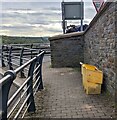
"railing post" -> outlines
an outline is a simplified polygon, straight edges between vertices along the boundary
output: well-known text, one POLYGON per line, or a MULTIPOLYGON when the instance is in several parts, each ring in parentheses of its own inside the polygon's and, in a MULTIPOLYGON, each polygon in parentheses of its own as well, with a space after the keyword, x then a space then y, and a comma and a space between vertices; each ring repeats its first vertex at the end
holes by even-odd
POLYGON ((13 57, 11 56, 12 50, 12 45, 9 49, 9 53, 8 60, 8 65, 10 70, 13 70, 12 62, 11 58, 13 57))
POLYGON ((13 82, 13 81, 16 77, 16 73, 14 71, 10 70, 6 71, 8 72, 5 72, 4 76, 10 75, 10 76, 7 81, 7 82, 2 85, 0 89, 2 90, 0 90, 1 92, 1 97, 0 97, 2 101, 2 107, 1 105, 2 109, 1 107, 2 113, 2 120, 7 120, 7 105, 8 99, 10 88, 13 82))
POLYGON ((34 97, 33 92, 33 73, 35 65, 37 59, 35 59, 31 64, 29 68, 28 77, 30 77, 30 79, 27 84, 27 88, 29 85, 30 87, 27 92, 27 95, 31 94, 30 97, 27 102, 27 106, 30 102, 31 103, 28 109, 28 112, 35 112, 36 108, 35 107, 34 97))
MULTIPOLYGON (((38 61, 39 59, 40 69, 39 73, 40 79, 39 80, 40 84, 37 91, 40 91, 38 90, 45 88, 43 87, 42 74, 42 61, 44 56, 44 52, 39 58, 38 61)), ((39 84, 38 82, 37 85, 39 84)), ((42 52, 41 50, 40 52, 42 52)))
POLYGON ((33 54, 32 50, 33 44, 31 44, 30 48, 31 46, 31 60, 33 57, 32 52, 33 54))
MULTIPOLYGON (((23 56, 24 48, 21 49, 20 60, 20 66, 23 65, 23 56)), ((20 72, 20 76, 21 78, 25 78, 24 70, 23 68, 20 72)))
POLYGON ((9 49, 7 44, 6 49, 6 53, 7 61, 7 65, 9 62, 9 49))
POLYGON ((2 45, 1 58, 2 67, 5 67, 4 58, 3 60, 4 57, 4 53, 3 55, 4 49, 4 45, 2 45))

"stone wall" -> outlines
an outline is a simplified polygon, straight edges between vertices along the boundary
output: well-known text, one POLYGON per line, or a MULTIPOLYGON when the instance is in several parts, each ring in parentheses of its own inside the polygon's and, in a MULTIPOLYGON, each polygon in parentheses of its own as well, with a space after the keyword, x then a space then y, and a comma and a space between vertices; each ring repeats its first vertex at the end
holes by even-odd
POLYGON ((112 3, 107 3, 104 8, 93 20, 90 24, 89 28, 85 31, 84 36, 84 62, 87 63, 91 64, 96 66, 104 72, 104 86, 107 86, 102 88, 107 88, 110 92, 110 93, 114 95, 115 93, 115 84, 116 76, 115 65, 117 68, 117 66, 115 63, 115 49, 117 49, 115 43, 115 35, 115 19, 115 11, 116 6, 115 8, 115 3, 114 2, 112 3))
POLYGON ((52 67, 78 67, 80 66, 79 63, 81 61, 83 62, 84 57, 83 54, 84 53, 83 50, 83 42, 84 44, 82 37, 83 39, 82 34, 83 33, 70 33, 72 34, 68 34, 56 36, 49 38, 50 42, 51 50, 51 63, 52 67))
POLYGON ((115 89, 116 87, 115 92, 116 90, 115 94, 116 98, 116 104, 117 102, 117 3, 116 1, 115 10, 115 21, 116 19, 115 24, 115 29, 116 27, 115 32, 115 42, 116 46, 115 51, 115 68, 116 76, 116 80, 115 85, 116 83, 115 89))
POLYGON ((117 71, 117 2, 112 2, 114 3, 108 2, 107 2, 103 8, 94 18, 89 25, 89 26, 85 32, 83 33, 74 33, 66 35, 61 35, 50 38, 51 48, 51 56, 52 66, 55 67, 64 67, 68 66, 71 67, 75 67, 79 66, 79 62, 82 61, 85 63, 86 63, 94 65, 104 72, 104 81, 103 88, 105 88, 113 95, 117 94, 117 79, 116 75, 117 71), (116 93, 115 91, 116 88, 116 93))

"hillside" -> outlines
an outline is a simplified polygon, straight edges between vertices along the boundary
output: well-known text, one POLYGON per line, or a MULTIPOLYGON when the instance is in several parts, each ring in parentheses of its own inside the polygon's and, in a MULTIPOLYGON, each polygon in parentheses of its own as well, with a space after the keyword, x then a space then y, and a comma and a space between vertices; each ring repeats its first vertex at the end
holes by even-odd
POLYGON ((0 42, 1 40, 3 44, 20 44, 33 43, 45 43, 49 42, 48 39, 48 37, 23 37, 9 36, 0 36, 0 40, 1 38, 0 42))

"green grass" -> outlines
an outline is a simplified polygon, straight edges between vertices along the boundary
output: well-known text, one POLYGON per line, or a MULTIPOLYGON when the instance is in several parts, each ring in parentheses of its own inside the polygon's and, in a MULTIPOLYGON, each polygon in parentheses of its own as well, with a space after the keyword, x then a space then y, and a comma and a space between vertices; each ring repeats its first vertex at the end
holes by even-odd
POLYGON ((0 37, 0 45, 2 45, 2 37, 0 37))
POLYGON ((6 44, 25 44, 29 43, 27 44, 36 43, 44 43, 49 42, 48 39, 48 37, 21 37, 7 36, 0 36, 0 39, 1 43, 6 44))

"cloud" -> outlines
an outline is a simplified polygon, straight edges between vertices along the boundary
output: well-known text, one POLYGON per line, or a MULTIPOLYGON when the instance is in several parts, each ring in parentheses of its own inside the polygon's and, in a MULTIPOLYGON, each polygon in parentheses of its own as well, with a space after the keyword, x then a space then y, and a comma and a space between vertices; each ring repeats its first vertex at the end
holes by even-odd
MULTIPOLYGON (((20 0, 20 2, 61 2, 63 0, 20 0)), ((19 0, 1 0, 1 2, 19 2, 19 0)), ((87 2, 92 2, 92 0, 84 0, 87 2)), ((75 0, 73 1, 75 2, 82 1, 80 0, 75 0)), ((72 0, 64 0, 67 2, 68 1, 69 2, 74 0, 72 0)), ((106 1, 107 0, 105 0, 105 1, 106 1)))
MULTIPOLYGON (((20 2, 61 2, 61 0, 20 0, 20 2)), ((1 2, 19 2, 19 0, 11 0, 13 1, 9 0, 1 0, 1 2)))
POLYGON ((2 28, 3 30, 7 29, 8 30, 24 30, 31 29, 33 27, 31 26, 23 26, 25 25, 19 26, 4 26, 3 24, 2 28))
MULTIPOLYGON (((11 35, 30 36, 46 36, 60 34, 62 33, 62 29, 61 22, 62 21, 61 16, 61 9, 60 2, 54 2, 49 3, 49 1, 45 3, 43 2, 26 2, 24 5, 24 2, 9 2, 3 3, 2 17, 2 26, 3 31, 0 31, 1 33, 11 35)), ((91 20, 95 14, 95 9, 93 8, 91 3, 85 3, 85 15, 84 24, 88 24, 91 20)), ((71 24, 80 25, 80 21, 78 20, 76 21, 68 21, 68 25, 71 24)))

